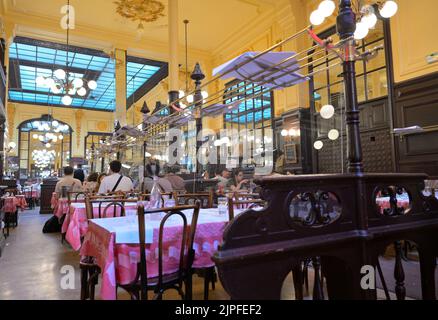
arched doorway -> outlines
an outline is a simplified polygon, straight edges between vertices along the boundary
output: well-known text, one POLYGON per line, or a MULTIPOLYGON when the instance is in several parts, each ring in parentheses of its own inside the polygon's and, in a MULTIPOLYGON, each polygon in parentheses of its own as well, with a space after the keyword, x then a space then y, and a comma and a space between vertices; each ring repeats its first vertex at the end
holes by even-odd
POLYGON ((71 164, 72 136, 73 129, 67 124, 59 120, 54 119, 51 115, 44 115, 40 118, 28 120, 19 125, 19 148, 18 152, 19 162, 19 168, 18 179, 23 180, 38 178, 45 178, 51 175, 59 174, 60 169, 71 164))

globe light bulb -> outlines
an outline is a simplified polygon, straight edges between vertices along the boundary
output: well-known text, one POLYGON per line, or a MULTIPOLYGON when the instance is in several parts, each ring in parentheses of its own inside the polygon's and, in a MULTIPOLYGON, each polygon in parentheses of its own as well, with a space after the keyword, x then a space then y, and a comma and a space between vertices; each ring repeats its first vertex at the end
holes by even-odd
POLYGON ((65 95, 62 99, 62 103, 67 106, 70 106, 72 103, 72 99, 69 95, 65 95))
POLYGON ((336 7, 335 3, 331 0, 325 0, 320 3, 318 10, 323 17, 326 18, 332 15, 334 12, 336 8, 336 7))
POLYGON ((59 135, 58 139, 59 137, 59 140, 63 140, 64 139, 63 135, 59 135))
POLYGON ((39 138, 38 134, 33 134, 33 139, 36 140, 39 138))
POLYGON ((41 87, 45 86, 46 83, 46 79, 42 76, 40 76, 36 78, 36 82, 37 86, 41 87))
POLYGON ((294 137, 296 136, 296 130, 294 129, 290 129, 289 132, 289 136, 294 137))
POLYGON ((54 74, 56 78, 61 80, 65 79, 66 75, 66 72, 62 69, 57 69, 54 73, 54 74))
POLYGON ((89 89, 94 90, 98 87, 96 86, 98 86, 96 81, 92 80, 88 82, 88 85, 89 89))
POLYGON ((54 127, 58 127, 59 126, 59 122, 56 120, 52 122, 52 126, 54 127))
POLYGON ((187 102, 190 104, 194 102, 194 96, 193 95, 189 95, 188 97, 187 95, 187 102))
POLYGON ((285 129, 281 131, 281 136, 285 137, 288 136, 288 131, 285 129))
POLYGON ((82 97, 86 95, 87 93, 86 89, 83 87, 81 87, 77 92, 78 95, 82 97))
POLYGON ((369 31, 369 29, 367 25, 363 22, 358 22, 356 25, 356 30, 354 34, 354 39, 358 40, 362 40, 363 39, 368 35, 369 31))
POLYGON ((369 29, 373 29, 376 25, 378 20, 376 14, 375 16, 374 12, 363 17, 361 20, 367 27, 369 29))
POLYGON ((322 118, 327 120, 332 118, 334 116, 335 112, 335 108, 331 105, 326 105, 322 107, 320 111, 320 114, 322 118))
POLYGON ((312 25, 316 26, 320 25, 324 22, 325 18, 322 13, 318 10, 316 10, 312 12, 310 16, 310 21, 312 25))
POLYGON ((382 8, 379 10, 380 14, 383 18, 390 18, 396 14, 398 10, 398 6, 396 2, 394 1, 388 0, 390 1, 386 1, 382 8))
POLYGON ((47 148, 51 148, 51 144, 49 143, 48 143, 44 146, 47 148))
POLYGON ((39 141, 42 141, 40 142, 44 141, 44 137, 43 136, 40 136, 38 137, 39 141))
POLYGON ((209 96, 208 92, 207 91, 203 91, 201 92, 203 99, 207 99, 209 96))
POLYGON ((314 148, 317 150, 321 150, 322 149, 324 145, 322 141, 316 141, 314 144, 314 148))
POLYGON ((58 94, 61 93, 61 90, 60 86, 55 83, 51 86, 51 90, 54 94, 58 94))
POLYGON ((73 86, 78 89, 79 88, 83 87, 84 84, 83 80, 79 78, 75 78, 73 81, 73 86))
POLYGON ((328 136, 330 140, 334 141, 338 139, 340 135, 339 131, 335 129, 333 129, 329 131, 328 136))
POLYGON ((179 99, 181 99, 185 96, 185 92, 183 90, 179 90, 179 99))
POLYGON ((45 86, 49 88, 52 88, 55 84, 55 83, 54 79, 50 78, 47 78, 45 81, 45 86))

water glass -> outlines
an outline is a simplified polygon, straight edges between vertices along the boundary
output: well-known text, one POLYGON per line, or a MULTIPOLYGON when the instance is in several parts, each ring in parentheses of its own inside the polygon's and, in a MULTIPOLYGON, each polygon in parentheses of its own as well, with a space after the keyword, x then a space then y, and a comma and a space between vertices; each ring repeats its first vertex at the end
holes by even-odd
POLYGON ((228 199, 225 197, 220 197, 222 198, 218 198, 218 207, 219 213, 220 215, 227 214, 228 210, 228 199))

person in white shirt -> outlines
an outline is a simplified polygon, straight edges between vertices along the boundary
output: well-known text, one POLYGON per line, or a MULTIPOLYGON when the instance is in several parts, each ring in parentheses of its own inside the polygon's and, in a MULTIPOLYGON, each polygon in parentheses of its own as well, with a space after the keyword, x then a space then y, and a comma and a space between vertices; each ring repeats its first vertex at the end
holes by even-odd
POLYGON ((119 192, 117 191, 125 192, 129 192, 133 190, 133 185, 132 181, 129 177, 123 176, 120 173, 122 166, 120 161, 115 160, 110 163, 110 175, 104 178, 101 183, 98 192, 100 194, 104 194, 112 192, 119 192))

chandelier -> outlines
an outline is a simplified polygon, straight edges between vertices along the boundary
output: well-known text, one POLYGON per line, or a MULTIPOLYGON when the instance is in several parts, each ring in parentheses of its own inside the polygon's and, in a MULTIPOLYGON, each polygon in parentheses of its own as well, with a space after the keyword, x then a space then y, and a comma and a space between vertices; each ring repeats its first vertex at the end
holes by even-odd
POLYGON ((36 133, 32 136, 34 140, 38 140, 47 148, 51 148, 53 143, 58 143, 56 142, 64 140, 64 135, 69 133, 70 129, 68 125, 63 125, 49 117, 48 121, 35 121, 33 124, 36 129, 40 132, 40 134, 36 133))
POLYGON ((32 153, 32 158, 34 162, 36 167, 42 170, 49 167, 50 165, 54 160, 56 156, 56 152, 53 150, 49 151, 45 149, 43 150, 34 150, 32 153))
POLYGON ((159 1, 153 0, 119 0, 114 2, 117 6, 116 10, 118 14, 125 18, 129 19, 135 22, 139 22, 138 29, 143 30, 144 28, 143 23, 153 22, 164 16, 163 12, 165 8, 164 4, 159 1))
POLYGON ((70 106, 73 101, 73 96, 77 95, 81 97, 87 96, 88 90, 95 90, 97 87, 97 82, 93 80, 87 80, 78 76, 78 75, 69 71, 69 41, 70 19, 70 1, 68 1, 67 18, 67 36, 66 40, 67 45, 66 56, 66 69, 58 69, 54 71, 51 77, 40 76, 36 78, 36 84, 41 87, 49 88, 52 93, 58 95, 63 95, 61 101, 63 105, 70 106))
MULTIPOLYGON (((396 2, 391 0, 373 2, 369 1, 357 0, 353 2, 355 11, 357 17, 356 28, 354 35, 355 40, 363 40, 368 34, 370 29, 374 29, 377 23, 378 19, 388 19, 394 16, 398 10, 398 6, 396 2)), ((333 14, 336 8, 336 3, 332 0, 323 0, 320 4, 317 10, 313 11, 310 16, 310 21, 313 26, 321 25, 325 20, 333 14)))

